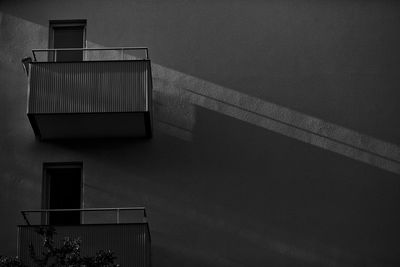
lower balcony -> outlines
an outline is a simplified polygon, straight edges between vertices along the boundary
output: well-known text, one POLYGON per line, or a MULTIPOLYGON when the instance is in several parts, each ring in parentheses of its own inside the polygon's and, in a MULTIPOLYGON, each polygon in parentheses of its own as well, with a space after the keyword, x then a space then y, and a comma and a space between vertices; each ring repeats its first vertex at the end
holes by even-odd
POLYGON ((111 250, 116 257, 115 262, 123 266, 151 266, 151 242, 149 229, 144 208, 117 208, 115 209, 90 209, 68 210, 42 210, 24 211, 22 212, 27 224, 18 226, 18 256, 21 261, 28 266, 33 266, 33 262, 30 256, 29 245, 33 245, 36 255, 41 255, 43 251, 43 236, 37 233, 38 229, 51 226, 46 223, 51 215, 51 213, 57 212, 59 217, 64 212, 69 215, 72 213, 80 213, 83 222, 87 221, 89 222, 77 225, 53 225, 56 233, 54 236, 54 243, 57 248, 62 244, 64 237, 76 238, 80 238, 81 242, 81 256, 94 256, 98 251, 102 250, 106 251, 111 250), (143 211, 144 215, 140 220, 137 216, 126 216, 122 221, 119 214, 138 210, 143 211), (30 223, 32 218, 28 219, 27 214, 36 214, 36 220, 42 222, 35 224, 30 223), (111 217, 106 214, 111 212, 116 214, 116 218, 114 223, 110 222, 111 217), (103 223, 94 223, 99 220, 103 223), (127 222, 128 220, 135 222, 127 222))

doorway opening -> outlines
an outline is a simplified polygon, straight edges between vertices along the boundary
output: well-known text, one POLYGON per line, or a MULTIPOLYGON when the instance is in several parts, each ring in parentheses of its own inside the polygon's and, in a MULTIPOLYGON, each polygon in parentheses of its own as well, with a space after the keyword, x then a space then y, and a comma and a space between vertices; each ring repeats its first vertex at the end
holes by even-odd
MULTIPOLYGON (((82 208, 83 194, 83 164, 80 162, 71 162, 67 163, 43 163, 43 184, 42 205, 43 209, 78 209, 82 208)), ((81 211, 64 211, 60 212, 56 211, 53 212, 49 212, 47 217, 44 213, 42 219, 42 224, 59 225, 75 225, 81 223, 81 211)))
MULTIPOLYGON (((49 37, 49 48, 59 49, 62 48, 82 48, 86 47, 86 20, 51 20, 49 30, 50 28, 49 37)), ((83 61, 83 50, 76 50, 74 51, 58 51, 49 53, 49 61, 65 62, 72 61, 83 61)))

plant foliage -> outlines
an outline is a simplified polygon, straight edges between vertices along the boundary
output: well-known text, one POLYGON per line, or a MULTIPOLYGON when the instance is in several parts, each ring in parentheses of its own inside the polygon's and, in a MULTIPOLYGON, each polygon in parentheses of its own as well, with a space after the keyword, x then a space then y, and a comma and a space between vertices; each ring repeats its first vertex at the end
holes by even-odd
MULTIPOLYGON (((119 267, 119 265, 114 262, 116 258, 110 250, 105 251, 103 250, 98 251, 95 256, 88 257, 86 256, 81 256, 80 250, 81 246, 81 242, 80 238, 75 238, 65 237, 61 246, 56 248, 53 237, 56 233, 54 227, 48 226, 36 228, 36 232, 43 237, 43 251, 42 255, 37 255, 32 244, 30 244, 29 249, 30 256, 33 262, 35 267, 119 267)), ((0 257, 0 267, 26 267, 16 256, 15 258, 9 257, 0 257)))

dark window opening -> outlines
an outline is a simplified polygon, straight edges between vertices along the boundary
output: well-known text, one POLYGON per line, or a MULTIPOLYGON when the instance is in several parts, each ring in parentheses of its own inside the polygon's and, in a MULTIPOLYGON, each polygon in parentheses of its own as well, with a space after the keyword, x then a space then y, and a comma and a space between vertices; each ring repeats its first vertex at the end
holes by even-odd
MULTIPOLYGON (((84 48, 86 45, 86 20, 70 20, 66 21, 50 21, 49 47, 57 49, 62 48, 84 48)), ((71 61, 83 61, 83 53, 82 49, 77 51, 65 51, 49 52, 49 60, 52 61, 62 62, 71 61)))
MULTIPOLYGON (((82 200, 82 164, 78 163, 44 163, 43 198, 43 209, 80 209, 82 200)), ((43 220, 51 225, 73 225, 80 224, 81 220, 81 215, 79 211, 64 211, 62 212, 50 212, 46 215, 45 213, 43 220)))

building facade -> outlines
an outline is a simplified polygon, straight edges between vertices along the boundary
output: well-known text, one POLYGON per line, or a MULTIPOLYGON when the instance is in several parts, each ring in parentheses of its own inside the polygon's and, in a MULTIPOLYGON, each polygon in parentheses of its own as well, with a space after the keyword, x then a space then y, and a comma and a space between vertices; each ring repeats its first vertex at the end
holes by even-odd
MULTIPOLYGON (((74 174, 81 177, 77 204, 80 208, 146 207, 151 235, 152 266, 398 266, 400 262, 400 214, 400 125, 399 120, 400 22, 400 4, 396 1, 307 1, 180 1, 176 0, 158 1, 0 1, 0 170, 1 254, 13 255, 17 253, 17 225, 25 223, 19 211, 46 208, 46 174, 59 175, 50 166, 74 166, 59 187, 72 187, 74 174), (151 125, 140 124, 136 118, 99 118, 104 127, 89 125, 91 118, 72 127, 69 121, 58 118, 47 126, 57 138, 39 138, 27 113, 28 79, 20 60, 32 55, 32 49, 58 48, 55 26, 66 22, 84 25, 83 48, 147 47, 151 61, 151 125), (121 136, 135 126, 143 130, 141 136, 121 136), (66 138, 67 130, 70 137, 79 131, 86 130, 86 138, 66 138), (109 131, 111 123, 120 123, 120 132, 109 131)), ((87 62, 100 55, 83 52, 77 56, 87 62)), ((139 59, 135 51, 125 51, 123 59, 139 59)), ((55 55, 47 51, 43 61, 54 61, 55 55)), ((108 55, 112 61, 120 56, 117 50, 108 55)))

